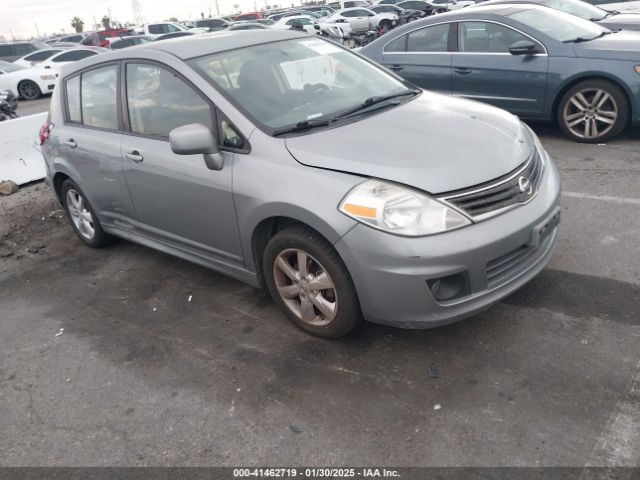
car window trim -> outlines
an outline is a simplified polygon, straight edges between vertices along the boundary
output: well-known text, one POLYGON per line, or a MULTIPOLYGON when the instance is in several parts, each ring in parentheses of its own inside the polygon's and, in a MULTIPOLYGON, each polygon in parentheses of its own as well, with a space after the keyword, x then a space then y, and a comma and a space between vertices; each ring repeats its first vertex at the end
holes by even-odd
MULTIPOLYGON (((435 23, 425 26, 415 28, 402 34, 408 38, 409 34, 417 30, 447 23, 449 24, 465 22, 485 22, 497 24, 513 30, 527 37, 543 48, 544 52, 531 55, 532 56, 548 56, 548 50, 545 45, 534 37, 514 27, 495 20, 477 19, 467 19, 461 20, 452 20, 435 23)), ((384 48, 399 37, 396 37, 382 46, 382 55, 395 55, 397 54, 404 55, 408 54, 415 55, 453 54, 482 55, 513 55, 507 52, 506 53, 476 52, 462 52, 458 50, 457 32, 459 27, 455 25, 456 38, 455 43, 456 50, 444 52, 410 52, 406 51, 402 52, 386 52, 384 48)), ((452 29, 450 28, 449 34, 451 34, 452 29)))
POLYGON ((111 61, 91 66, 79 71, 68 77, 64 78, 64 87, 62 95, 64 101, 63 118, 65 125, 93 130, 104 131, 112 133, 122 133, 122 125, 121 104, 117 101, 120 97, 120 82, 116 80, 116 94, 115 98, 116 106, 116 117, 118 125, 116 129, 110 129, 102 127, 98 127, 84 124, 84 118, 82 104, 82 76, 86 73, 98 69, 113 66, 117 66, 116 79, 119 79, 120 75, 121 65, 121 61, 111 61), (68 81, 77 76, 80 78, 79 90, 80 100, 80 109, 81 123, 71 121, 69 117, 68 108, 68 102, 66 85, 68 81))
POLYGON ((130 121, 126 79, 126 66, 129 64, 145 64, 157 66, 169 71, 188 85, 199 96, 207 103, 210 109, 212 124, 215 128, 215 134, 219 149, 223 151, 246 154, 251 151, 250 144, 245 136, 211 99, 188 79, 182 74, 168 65, 159 61, 141 58, 128 58, 121 61, 122 66, 118 82, 121 86, 120 94, 118 103, 121 107, 123 124, 122 133, 124 135, 139 137, 168 142, 169 138, 166 136, 138 133, 131 130, 131 125, 130 121), (221 121, 219 119, 220 113, 233 127, 242 139, 244 144, 242 148, 225 147, 222 143, 221 121))

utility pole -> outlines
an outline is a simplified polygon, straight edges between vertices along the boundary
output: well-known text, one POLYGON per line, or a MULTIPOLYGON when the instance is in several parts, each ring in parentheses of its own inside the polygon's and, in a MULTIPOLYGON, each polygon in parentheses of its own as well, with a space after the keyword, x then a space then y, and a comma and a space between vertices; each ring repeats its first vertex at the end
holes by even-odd
POLYGON ((216 11, 218 18, 220 15, 219 4, 218 0, 215 0, 215 5, 216 11))
POLYGON ((37 24, 34 20, 34 25, 37 33, 37 37, 40 37, 39 31, 37 25, 37 24))

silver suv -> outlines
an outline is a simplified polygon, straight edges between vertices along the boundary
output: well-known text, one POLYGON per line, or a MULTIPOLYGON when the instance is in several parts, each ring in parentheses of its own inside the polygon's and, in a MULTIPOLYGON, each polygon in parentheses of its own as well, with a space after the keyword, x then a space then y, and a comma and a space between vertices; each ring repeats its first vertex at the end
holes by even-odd
POLYGON ((478 313, 528 282, 547 264, 555 248, 559 216, 560 174, 532 131, 513 115, 487 105, 423 91, 365 59, 337 45, 296 31, 267 31, 216 33, 160 42, 102 55, 63 68, 52 102, 50 116, 40 135, 49 178, 79 238, 90 247, 104 247, 115 235, 201 264, 253 285, 267 287, 277 305, 302 329, 322 337, 338 337, 350 331, 361 319, 405 327, 424 328, 445 324, 478 313))

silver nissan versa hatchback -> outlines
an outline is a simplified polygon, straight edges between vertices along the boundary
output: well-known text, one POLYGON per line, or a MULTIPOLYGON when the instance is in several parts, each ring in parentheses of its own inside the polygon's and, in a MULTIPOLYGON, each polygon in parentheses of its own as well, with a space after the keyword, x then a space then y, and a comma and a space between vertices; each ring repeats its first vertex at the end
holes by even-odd
POLYGON ((102 55, 63 68, 52 102, 48 123, 39 132, 50 181, 79 238, 90 247, 104 247, 114 235, 181 257, 253 285, 267 287, 277 305, 301 328, 321 337, 339 337, 363 320, 405 327, 424 328, 446 324, 478 313, 530 281, 550 261, 556 242, 561 181, 556 167, 533 132, 512 114, 484 104, 423 91, 366 59, 332 43, 295 31, 266 30, 215 33, 149 44, 102 55))

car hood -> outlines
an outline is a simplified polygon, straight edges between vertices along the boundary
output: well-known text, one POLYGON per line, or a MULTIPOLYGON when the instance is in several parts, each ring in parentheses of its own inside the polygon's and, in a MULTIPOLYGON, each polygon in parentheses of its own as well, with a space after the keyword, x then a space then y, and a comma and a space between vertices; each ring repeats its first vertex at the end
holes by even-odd
POLYGON ((616 15, 615 15, 597 22, 600 25, 610 29, 623 29, 640 30, 640 14, 636 13, 621 13, 616 15))
POLYGON ((353 123, 306 135, 286 139, 287 149, 297 161, 305 165, 384 179, 412 186, 434 194, 470 187, 499 177, 511 171, 521 164, 532 154, 534 143, 530 132, 519 119, 505 111, 477 102, 426 92, 411 101, 353 123))
POLYGON ((638 46, 640 43, 640 32, 627 30, 606 35, 603 37, 581 43, 574 44, 579 56, 589 58, 600 58, 635 61, 640 60, 640 56, 638 53, 638 46))

